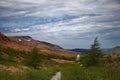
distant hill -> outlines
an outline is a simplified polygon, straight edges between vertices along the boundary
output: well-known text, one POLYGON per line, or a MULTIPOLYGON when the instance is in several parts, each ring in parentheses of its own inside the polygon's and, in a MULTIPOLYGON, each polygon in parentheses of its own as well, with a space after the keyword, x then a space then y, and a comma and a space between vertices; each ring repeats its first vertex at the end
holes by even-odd
POLYGON ((22 50, 29 51, 34 47, 36 46, 41 52, 46 53, 56 53, 54 54, 58 53, 57 54, 61 53, 65 54, 63 53, 68 53, 70 52, 57 45, 42 41, 34 40, 32 37, 28 36, 6 36, 2 33, 0 33, 0 46, 3 47, 10 47, 14 49, 22 50))
POLYGON ((116 46, 116 47, 109 49, 104 50, 103 52, 107 54, 115 53, 120 54, 120 46, 116 46))
POLYGON ((39 67, 43 69, 47 69, 49 67, 56 67, 60 64, 77 64, 74 61, 76 57, 76 55, 74 54, 66 54, 71 52, 69 51, 68 51, 57 45, 42 41, 34 40, 32 37, 28 36, 6 36, 2 33, 0 33, 0 70, 2 70, 14 72, 19 71, 19 70, 22 71, 22 70, 31 68, 29 62, 30 61, 34 63, 34 62, 30 60, 33 59, 38 59, 36 58, 40 59, 40 61, 36 63, 41 65, 39 67), (36 49, 36 48, 38 49, 38 53, 41 55, 39 57, 37 53, 37 56, 33 56, 33 54, 36 55, 36 51, 30 51, 34 49, 33 48, 36 49), (9 68, 8 66, 9 64, 9 68), (14 70, 13 68, 14 66, 14 70))
POLYGON ((9 47, 17 50, 23 50, 28 51, 29 50, 28 47, 26 47, 16 43, 10 39, 10 38, 6 36, 2 33, 0 31, 0 47, 7 48, 5 47, 9 47))
MULTIPOLYGON (((101 49, 102 52, 106 54, 108 54, 115 53, 120 54, 120 46, 116 46, 116 47, 109 49, 101 49)), ((66 49, 72 52, 79 53, 84 53, 88 52, 89 49, 84 49, 77 48, 73 49, 66 49)))
POLYGON ((84 53, 88 52, 89 49, 84 49, 77 48, 73 49, 67 49, 67 50, 78 53, 84 53))

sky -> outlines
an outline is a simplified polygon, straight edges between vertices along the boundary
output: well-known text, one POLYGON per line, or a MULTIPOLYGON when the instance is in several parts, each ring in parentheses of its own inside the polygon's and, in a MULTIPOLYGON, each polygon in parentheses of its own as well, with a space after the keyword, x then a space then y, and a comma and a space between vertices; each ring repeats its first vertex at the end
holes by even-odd
POLYGON ((37 40, 44 41, 55 44, 67 49, 78 48, 89 48, 93 41, 96 36, 97 36, 100 43, 101 48, 111 48, 116 46, 120 46, 120 0, 0 0, 0 32, 2 32, 9 36, 21 36, 25 35, 30 36, 35 39, 37 40))

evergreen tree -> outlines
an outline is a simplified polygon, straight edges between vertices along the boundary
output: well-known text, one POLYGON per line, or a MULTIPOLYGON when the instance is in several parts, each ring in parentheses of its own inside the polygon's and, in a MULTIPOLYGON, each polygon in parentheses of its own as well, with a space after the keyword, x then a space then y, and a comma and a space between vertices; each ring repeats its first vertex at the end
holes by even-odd
POLYGON ((102 52, 101 52, 99 43, 97 39, 99 38, 96 37, 93 44, 92 44, 90 49, 87 54, 86 54, 84 58, 83 57, 81 61, 84 66, 91 66, 98 65, 100 61, 102 56, 102 52))
POLYGON ((30 54, 26 60, 26 65, 29 66, 33 67, 34 69, 38 69, 40 65, 41 58, 40 53, 39 53, 37 48, 35 47, 31 50, 30 54))

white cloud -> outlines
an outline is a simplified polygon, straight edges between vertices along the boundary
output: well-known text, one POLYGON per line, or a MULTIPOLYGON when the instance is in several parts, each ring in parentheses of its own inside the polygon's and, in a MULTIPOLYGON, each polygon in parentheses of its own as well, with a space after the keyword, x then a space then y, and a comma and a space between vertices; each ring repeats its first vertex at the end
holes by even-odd
MULTIPOLYGON (((73 14, 73 15, 77 14, 92 13, 98 12, 102 13, 106 12, 104 13, 108 12, 108 13, 112 10, 116 9, 120 10, 119 7, 120 9, 119 3, 113 3, 117 1, 112 1, 112 4, 111 1, 107 0, 96 0, 98 1, 94 0, 58 0, 60 1, 56 0, 16 0, 18 1, 14 0, 4 0, 4 1, 2 0, 0 3, 1 7, 6 7, 16 10, 22 10, 22 9, 26 11, 27 12, 29 12, 24 16, 35 16, 33 17, 38 16, 36 17, 41 16, 56 16, 68 14, 73 14)), ((19 13, 21 12, 17 11, 13 11, 15 12, 9 11, 7 12, 14 15, 16 13, 20 14, 19 13)), ((2 14, 5 16, 10 15, 5 13, 6 14, 2 14)))
POLYGON ((13 32, 20 32, 29 31, 31 29, 29 28, 16 28, 11 31, 13 32))
POLYGON ((80 41, 76 38, 84 39, 93 37, 97 35, 101 36, 102 37, 115 36, 115 35, 119 36, 118 33, 119 33, 117 30, 119 30, 120 26, 120 15, 119 17, 120 11, 120 1, 118 0, 1 0, 0 3, 0 18, 2 17, 9 18, 7 19, 12 18, 12 20, 16 19, 16 21, 10 21, 11 19, 7 21, 4 20, 3 22, 6 22, 6 24, 2 23, 2 20, 1 21, 3 27, 9 26, 11 27, 14 27, 14 29, 12 28, 13 34, 12 33, 10 34, 14 36, 14 32, 18 32, 15 35, 19 35, 23 34, 30 35, 34 35, 38 38, 39 36, 40 35, 40 39, 42 40, 46 40, 52 42, 60 43, 60 41, 67 44, 69 42, 68 40, 72 41, 72 39, 76 40, 76 42, 80 41), (72 16, 76 16, 73 18, 68 18, 72 16), (25 20, 23 20, 27 17, 29 19, 25 20), (54 21, 57 17, 58 21, 54 21), (110 29, 114 29, 117 31, 113 31, 110 29), (51 39, 51 37, 56 39, 55 40, 51 39), (23 24, 30 24, 24 26, 23 24), (67 18, 65 21, 64 18, 67 18), (43 18, 43 20, 40 19, 43 18), (68 17, 65 16, 67 15, 68 17), (40 34, 38 35, 35 34, 40 34), (30 16, 30 20, 29 18, 30 16), (44 19, 45 17, 45 21, 44 19))

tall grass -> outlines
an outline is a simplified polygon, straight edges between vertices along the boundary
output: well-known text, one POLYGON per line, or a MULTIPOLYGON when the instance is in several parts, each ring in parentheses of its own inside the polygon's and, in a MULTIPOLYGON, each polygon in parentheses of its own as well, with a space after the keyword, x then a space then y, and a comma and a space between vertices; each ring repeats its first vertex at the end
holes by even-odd
POLYGON ((11 73, 7 71, 0 71, 0 80, 50 80, 51 77, 53 77, 51 76, 55 74, 56 70, 28 70, 30 71, 26 71, 19 73, 21 72, 17 73, 11 73))
MULTIPOLYGON (((66 65, 63 66, 58 69, 61 71, 62 75, 61 77, 63 78, 60 80, 120 80, 120 69, 116 68, 116 69, 105 67, 82 67, 74 65, 68 66, 69 65, 64 66, 66 65)), ((37 70, 31 69, 33 70, 26 71, 19 73, 11 73, 7 71, 0 71, 0 80, 50 80, 50 79, 57 71, 57 69, 53 68, 52 69, 44 70, 37 70)))
POLYGON ((73 68, 73 66, 69 67, 70 66, 62 68, 62 80, 120 80, 120 69, 116 69, 104 67, 89 67, 85 68, 87 67, 74 66, 73 68))

